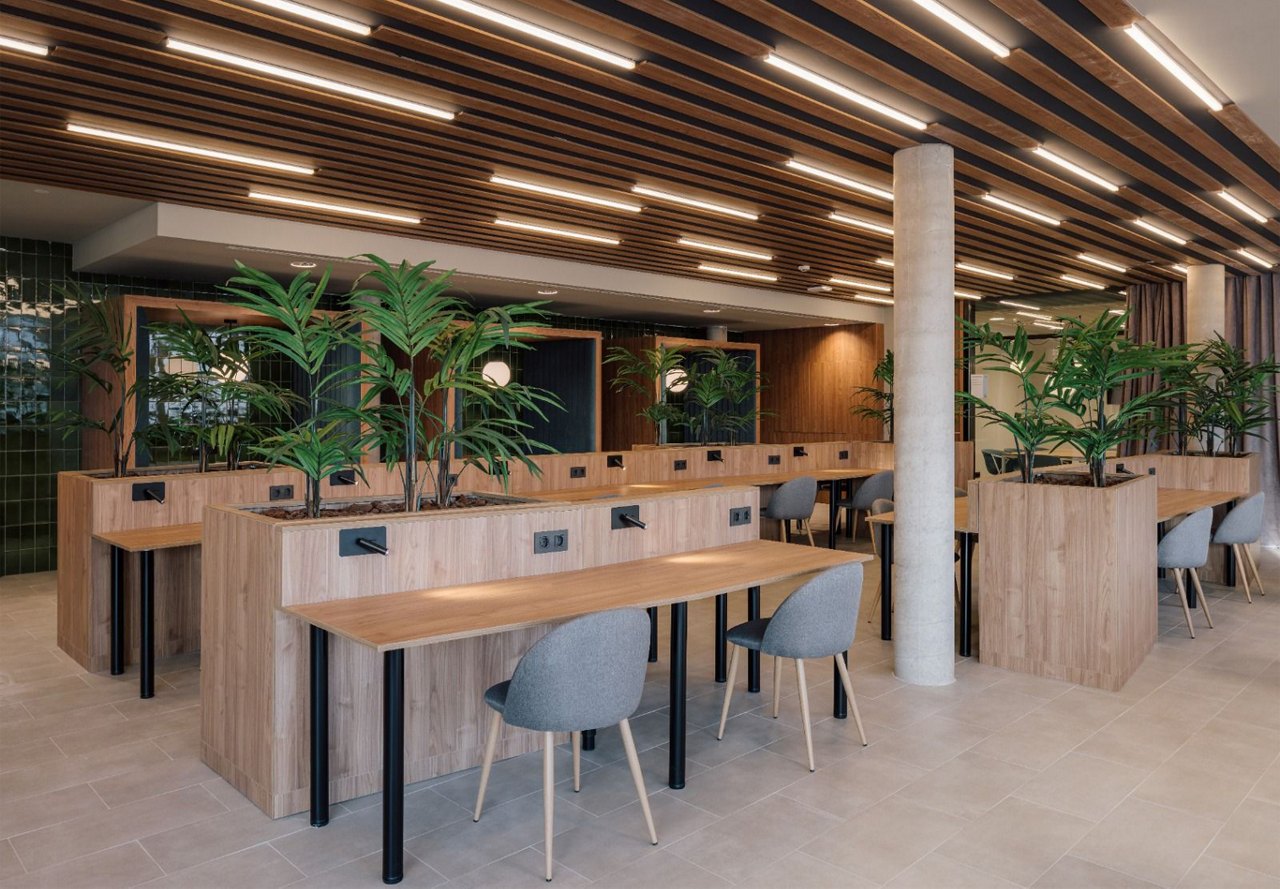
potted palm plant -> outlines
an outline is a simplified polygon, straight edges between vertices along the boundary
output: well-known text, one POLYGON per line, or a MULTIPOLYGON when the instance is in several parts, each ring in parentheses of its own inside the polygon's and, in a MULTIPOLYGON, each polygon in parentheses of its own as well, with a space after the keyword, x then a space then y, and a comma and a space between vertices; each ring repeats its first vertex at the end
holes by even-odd
POLYGON ((872 378, 876 385, 854 387, 853 397, 861 402, 850 408, 850 414, 880 423, 884 432, 885 440, 891 443, 893 439, 893 401, 894 355, 890 348, 875 366, 872 373, 872 378))
POLYGON ((609 383, 614 392, 628 392, 645 402, 637 414, 652 423, 655 437, 654 444, 660 446, 665 443, 670 425, 677 423, 683 415, 683 409, 671 400, 670 393, 674 391, 685 391, 690 381, 681 349, 661 345, 655 348, 641 350, 638 355, 621 346, 610 347, 603 361, 604 365, 613 365, 615 372, 609 383))

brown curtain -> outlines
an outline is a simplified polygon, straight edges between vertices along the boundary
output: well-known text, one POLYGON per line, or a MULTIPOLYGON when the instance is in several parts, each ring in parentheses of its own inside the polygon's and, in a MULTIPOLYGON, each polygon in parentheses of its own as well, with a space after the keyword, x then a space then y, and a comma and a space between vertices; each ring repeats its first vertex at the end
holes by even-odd
MULTIPOLYGON (((1186 339, 1185 326, 1185 285, 1180 282, 1135 285, 1128 288, 1126 294, 1129 315, 1127 329, 1129 339, 1137 343, 1153 343, 1158 346, 1165 347, 1184 344, 1186 339)), ((1129 442, 1121 446, 1120 455, 1130 455, 1168 448, 1170 444, 1166 436, 1148 441, 1129 442)), ((1156 384, 1155 378, 1146 378, 1125 383, 1120 396, 1122 402, 1152 390, 1156 384)))
MULTIPOLYGON (((1229 276, 1227 281, 1226 336, 1235 346, 1244 348, 1250 361, 1255 362, 1276 356, 1280 351, 1280 274, 1273 272, 1255 276, 1241 277, 1229 276)), ((1261 437, 1247 439, 1246 449, 1261 453, 1261 489, 1267 493, 1262 544, 1268 546, 1280 546, 1280 429, 1275 418, 1280 411, 1280 395, 1273 395, 1272 420, 1261 432, 1261 437)))

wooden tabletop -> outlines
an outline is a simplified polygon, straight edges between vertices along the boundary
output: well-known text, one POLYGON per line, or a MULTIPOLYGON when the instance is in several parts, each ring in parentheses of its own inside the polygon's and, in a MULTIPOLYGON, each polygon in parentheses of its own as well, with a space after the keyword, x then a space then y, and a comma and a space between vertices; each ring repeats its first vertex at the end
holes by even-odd
POLYGON ((151 551, 155 550, 200 545, 202 541, 202 523, 194 523, 170 526, 117 531, 94 534, 95 539, 129 552, 151 551))
POLYGON ((750 486, 758 487, 782 484, 793 479, 807 476, 825 482, 869 477, 883 470, 851 467, 850 468, 800 471, 782 471, 770 473, 647 483, 628 484, 556 491, 529 495, 538 500, 571 501, 637 496, 643 494, 655 494, 704 489, 709 487, 750 486))
MULTIPOLYGON (((973 530, 969 526, 969 497, 956 497, 955 502, 955 529, 960 532, 967 532, 973 530)), ((872 524, 894 524, 895 513, 891 511, 867 516, 866 521, 872 524)))
POLYGON ((523 628, 615 608, 655 606, 698 599, 802 576, 843 564, 870 560, 866 554, 758 540, 732 545, 573 571, 295 606, 283 609, 309 623, 382 652, 523 628))

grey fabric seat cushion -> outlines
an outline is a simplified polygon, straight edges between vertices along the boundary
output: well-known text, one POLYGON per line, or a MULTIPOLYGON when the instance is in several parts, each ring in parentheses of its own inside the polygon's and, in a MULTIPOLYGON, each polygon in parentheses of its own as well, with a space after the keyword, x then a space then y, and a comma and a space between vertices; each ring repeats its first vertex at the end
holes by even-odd
POLYGON ((730 629, 726 635, 729 642, 751 650, 759 650, 762 644, 765 631, 770 621, 769 617, 742 623, 730 629))
POLYGON ((510 680, 506 680, 489 687, 484 693, 483 698, 485 703, 500 714, 504 712, 506 704, 507 695, 511 684, 510 680))

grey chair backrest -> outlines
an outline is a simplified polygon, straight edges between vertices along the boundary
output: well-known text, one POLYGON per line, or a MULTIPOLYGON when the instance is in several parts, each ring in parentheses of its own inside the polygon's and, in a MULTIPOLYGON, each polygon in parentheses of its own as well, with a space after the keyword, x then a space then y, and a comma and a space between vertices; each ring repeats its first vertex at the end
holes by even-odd
POLYGON ((1265 494, 1261 492, 1247 498, 1231 509, 1223 519, 1213 537, 1213 542, 1217 544, 1247 544, 1257 542, 1261 537, 1265 499, 1265 494))
POLYGON ((767 506, 763 511, 766 517, 778 520, 791 520, 808 519, 812 514, 817 495, 817 481, 814 477, 803 476, 791 480, 779 486, 773 494, 767 506))
POLYGON ((1157 566, 1163 568, 1199 568, 1207 562, 1213 513, 1212 508, 1205 508, 1189 515, 1160 539, 1157 554, 1157 566))
POLYGON ((634 713, 640 703, 647 667, 650 625, 648 614, 643 609, 620 609, 585 615, 558 626, 536 643, 521 659, 512 676, 502 717, 510 725, 538 731, 577 731, 611 726, 634 713))
POLYGON ((1005 456, 1004 452, 998 449, 983 449, 982 454, 987 473, 993 475, 1001 474, 1005 460, 1005 456))
POLYGON ((871 504, 878 498, 893 499, 893 470, 885 470, 869 477, 860 485, 851 498, 850 505, 853 509, 865 510, 870 508, 871 504))
POLYGON ((869 512, 872 515, 879 515, 885 513, 894 511, 894 501, 887 498, 878 498, 870 505, 869 512))
POLYGON ((814 658, 831 656, 850 649, 856 631, 863 579, 862 563, 851 563, 827 570, 808 581, 789 595, 779 606, 769 621, 761 640, 761 652, 791 658, 814 658))

